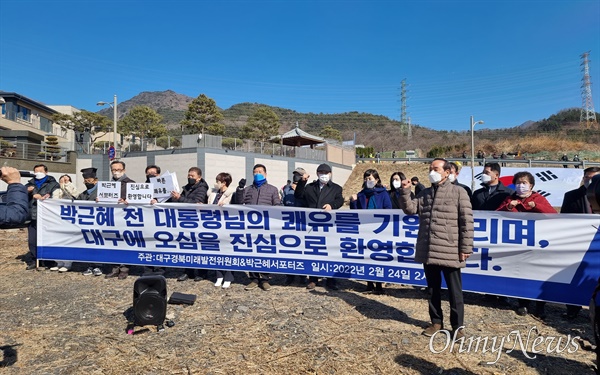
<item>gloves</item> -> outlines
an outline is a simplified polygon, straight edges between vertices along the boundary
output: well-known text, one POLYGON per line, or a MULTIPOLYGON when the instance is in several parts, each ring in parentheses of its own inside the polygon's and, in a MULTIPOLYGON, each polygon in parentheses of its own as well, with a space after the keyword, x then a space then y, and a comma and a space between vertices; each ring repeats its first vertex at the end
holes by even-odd
POLYGON ((244 178, 242 178, 239 182, 238 188, 243 189, 246 185, 246 179, 244 178))

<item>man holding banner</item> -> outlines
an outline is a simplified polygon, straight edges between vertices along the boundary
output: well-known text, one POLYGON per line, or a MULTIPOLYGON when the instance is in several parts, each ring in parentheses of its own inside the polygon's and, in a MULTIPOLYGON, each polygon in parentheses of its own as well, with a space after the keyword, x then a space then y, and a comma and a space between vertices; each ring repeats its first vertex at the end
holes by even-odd
POLYGON ((450 182, 448 178, 451 172, 451 164, 444 159, 435 158, 431 163, 429 178, 432 186, 422 191, 417 198, 411 199, 410 180, 402 181, 402 193, 400 199, 400 206, 405 213, 410 215, 419 214, 419 227, 414 262, 423 263, 428 288, 430 293, 429 302, 429 312, 431 323, 422 333, 426 336, 432 336, 443 328, 443 315, 441 305, 441 286, 443 273, 448 289, 451 309, 450 316, 454 339, 464 338, 464 307, 462 287, 461 268, 465 267, 466 261, 473 251, 474 225, 471 203, 465 189, 450 182))

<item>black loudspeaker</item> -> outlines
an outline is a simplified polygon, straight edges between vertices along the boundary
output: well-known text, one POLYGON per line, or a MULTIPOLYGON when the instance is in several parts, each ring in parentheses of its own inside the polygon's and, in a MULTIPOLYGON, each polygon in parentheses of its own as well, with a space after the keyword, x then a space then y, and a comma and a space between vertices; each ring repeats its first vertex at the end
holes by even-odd
POLYGON ((138 278, 134 283, 133 302, 134 318, 135 316, 134 324, 139 326, 150 325, 154 325, 158 326, 163 324, 166 317, 167 298, 166 300, 167 292, 166 279, 162 276, 146 276, 138 278))

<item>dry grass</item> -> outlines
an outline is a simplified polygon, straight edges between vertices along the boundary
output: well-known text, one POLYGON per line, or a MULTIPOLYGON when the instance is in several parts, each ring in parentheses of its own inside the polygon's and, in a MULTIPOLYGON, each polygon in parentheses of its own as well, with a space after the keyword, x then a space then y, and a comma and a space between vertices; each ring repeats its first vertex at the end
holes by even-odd
MULTIPOLYGON (((196 305, 187 307, 168 305, 167 314, 177 325, 157 334, 152 327, 138 327, 134 336, 125 334, 126 320, 124 313, 132 304, 132 293, 135 276, 122 281, 82 276, 78 271, 59 274, 48 271, 25 271, 23 262, 14 258, 26 250, 26 231, 0 232, 0 281, 5 287, 0 297, 0 373, 21 374, 383 374, 576 374, 591 373, 593 353, 581 349, 571 354, 538 354, 537 359, 528 359, 520 352, 504 353, 495 365, 484 364, 495 359, 495 355, 478 353, 432 353, 429 349, 429 339, 419 334, 428 320, 426 294, 410 286, 390 285, 385 296, 363 295, 364 282, 340 280, 341 291, 329 291, 320 287, 309 293, 302 285, 282 287, 283 275, 276 275, 271 292, 243 290, 244 276, 238 273, 230 290, 217 289, 208 281, 179 283, 174 280, 175 270, 167 273, 169 294, 174 291, 198 294, 196 305)), ((559 318, 565 307, 556 305, 549 306, 549 320, 541 322, 529 317, 518 317, 510 307, 484 305, 480 295, 466 293, 466 324, 470 333, 477 335, 506 335, 515 328, 526 334, 532 326, 538 327, 536 335, 566 337, 570 335, 590 336, 588 311, 573 323, 567 324, 559 318)), ((438 338, 435 345, 443 345, 444 341, 438 338)))

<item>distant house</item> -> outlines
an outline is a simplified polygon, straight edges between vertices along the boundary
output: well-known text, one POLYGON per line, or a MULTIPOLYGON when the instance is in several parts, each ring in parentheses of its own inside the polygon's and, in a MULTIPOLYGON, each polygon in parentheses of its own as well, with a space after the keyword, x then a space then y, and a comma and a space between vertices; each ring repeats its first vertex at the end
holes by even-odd
POLYGON ((58 111, 46 105, 14 92, 10 92, 0 91, 0 137, 11 140, 26 143, 41 143, 47 135, 54 135, 58 137, 59 146, 72 150, 74 136, 72 131, 64 131, 57 125, 53 124, 52 117, 58 111))

